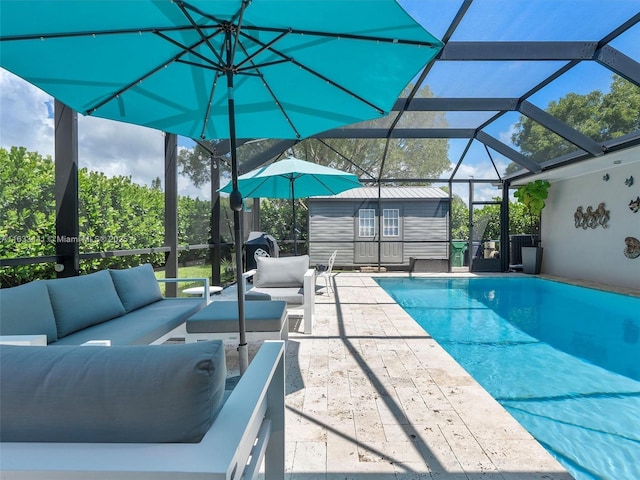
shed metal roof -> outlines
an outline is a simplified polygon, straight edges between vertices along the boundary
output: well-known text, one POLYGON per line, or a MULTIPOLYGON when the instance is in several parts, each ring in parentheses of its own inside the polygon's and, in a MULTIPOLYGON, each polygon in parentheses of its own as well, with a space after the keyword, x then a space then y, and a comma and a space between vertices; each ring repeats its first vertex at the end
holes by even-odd
MULTIPOLYGON (((398 200, 409 199, 428 199, 449 198, 449 194, 440 188, 430 187, 383 187, 380 191, 380 199, 394 199, 398 200)), ((333 196, 312 197, 314 198, 329 199, 378 199, 378 187, 363 187, 352 189, 333 196)))

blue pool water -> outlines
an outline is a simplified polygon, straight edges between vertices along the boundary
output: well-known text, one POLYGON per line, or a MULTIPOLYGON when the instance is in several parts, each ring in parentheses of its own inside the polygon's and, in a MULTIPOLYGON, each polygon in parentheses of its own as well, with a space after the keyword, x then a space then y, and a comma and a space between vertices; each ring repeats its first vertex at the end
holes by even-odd
POLYGON ((554 456, 559 460, 576 479, 640 480, 640 299, 534 278, 502 277, 497 278, 439 279, 377 279, 378 283, 554 456))

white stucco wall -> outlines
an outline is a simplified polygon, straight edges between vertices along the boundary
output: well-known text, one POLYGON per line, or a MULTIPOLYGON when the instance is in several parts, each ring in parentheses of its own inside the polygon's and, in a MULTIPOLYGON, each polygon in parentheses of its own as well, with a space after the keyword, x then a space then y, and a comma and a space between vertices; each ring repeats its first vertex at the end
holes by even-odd
MULTIPOLYGON (((544 252, 542 272, 577 279, 594 281, 629 288, 637 288, 640 292, 640 258, 630 259, 623 255, 625 237, 631 236, 640 239, 640 212, 634 213, 628 208, 629 202, 640 194, 640 153, 634 148, 636 158, 624 158, 621 165, 614 165, 610 161, 610 168, 568 179, 553 181, 546 207, 543 211, 543 227, 542 233, 544 252), (601 227, 584 229, 574 227, 574 217, 577 207, 582 206, 584 211, 590 205, 595 210, 600 202, 605 202, 605 208, 611 213, 607 229, 601 227), (629 176, 634 176, 634 184, 628 188, 624 183, 629 176), (602 179, 606 172, 611 178, 606 182, 602 179)), ((607 156, 614 160, 615 155, 607 156)))

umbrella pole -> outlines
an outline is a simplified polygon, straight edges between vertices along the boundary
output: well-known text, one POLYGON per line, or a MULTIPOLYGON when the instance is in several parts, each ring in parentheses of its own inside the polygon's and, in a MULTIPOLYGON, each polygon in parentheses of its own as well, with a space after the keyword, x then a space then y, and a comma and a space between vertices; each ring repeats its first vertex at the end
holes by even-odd
POLYGON ((235 125, 235 105, 233 93, 234 83, 232 67, 233 61, 231 32, 226 31, 226 43, 228 67, 227 72, 229 129, 231 161, 232 187, 232 192, 230 196, 230 205, 234 213, 234 223, 236 276, 239 332, 239 343, 238 347, 240 374, 242 376, 248 367, 248 352, 246 338, 244 281, 242 277, 243 269, 243 252, 242 217, 243 199, 238 187, 238 178, 237 147, 235 125))
POLYGON ((294 255, 296 255, 296 257, 298 253, 297 244, 297 233, 295 206, 294 179, 291 179, 292 206, 293 216, 293 229, 294 251, 294 255))

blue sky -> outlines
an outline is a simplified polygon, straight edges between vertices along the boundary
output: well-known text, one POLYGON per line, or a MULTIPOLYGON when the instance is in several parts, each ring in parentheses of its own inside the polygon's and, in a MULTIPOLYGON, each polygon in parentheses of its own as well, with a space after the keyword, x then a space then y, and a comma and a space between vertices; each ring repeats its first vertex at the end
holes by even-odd
MULTIPOLYGON (((640 11, 640 0, 475 0, 453 37, 452 41, 531 40, 558 40, 597 41, 617 25, 640 11)), ((79 115, 80 166, 103 171, 108 175, 131 175, 134 181, 149 184, 163 169, 163 135, 160 131, 94 118, 86 118, 79 115)), ((436 96, 518 96, 560 66, 562 62, 487 62, 479 68, 478 62, 447 62, 436 66, 429 75, 429 86, 436 96)), ((53 155, 52 98, 0 68, 0 146, 22 145, 45 155, 53 155)), ((583 94, 596 89, 608 91, 612 73, 603 66, 582 64, 529 99, 541 108, 572 91, 583 94)), ((463 0, 400 0, 401 4, 434 35, 441 39, 463 0)), ((475 142, 460 172, 463 177, 487 178, 495 175, 484 148, 475 142)), ((635 59, 640 59, 640 26, 636 26, 614 41, 611 45, 635 59)), ((515 115, 507 115, 486 132, 509 144, 515 115)), ((197 190, 185 179, 180 179, 180 193, 208 198, 208 188, 197 190)), ((456 161, 467 141, 450 141, 450 157, 456 161)), ((501 170, 509 161, 495 152, 490 152, 501 170)), ((188 139, 180 138, 179 144, 190 148, 194 143, 188 139)))

